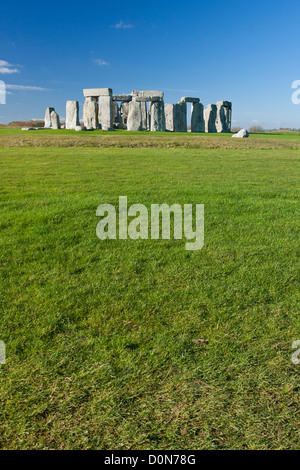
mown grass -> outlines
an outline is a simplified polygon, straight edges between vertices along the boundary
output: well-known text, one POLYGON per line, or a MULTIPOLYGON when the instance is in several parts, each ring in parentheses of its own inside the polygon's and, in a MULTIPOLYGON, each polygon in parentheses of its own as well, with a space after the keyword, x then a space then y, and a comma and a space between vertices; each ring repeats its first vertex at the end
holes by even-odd
POLYGON ((298 250, 299 230, 297 207, 299 192, 299 152, 291 150, 173 149, 1 148, 0 153, 1 189, 1 296, 0 339, 7 343, 7 364, 0 366, 1 393, 0 398, 0 446, 6 449, 293 449, 299 447, 299 366, 291 363, 292 341, 299 339, 298 250), (205 245, 201 251, 186 251, 182 240, 100 241, 96 236, 96 207, 105 202, 117 205, 119 195, 128 195, 128 204, 179 203, 205 203, 205 245))
POLYGON ((88 148, 178 148, 194 149, 196 148, 207 149, 238 149, 242 150, 249 149, 268 150, 275 149, 300 150, 300 133, 269 133, 251 134, 248 139, 232 139, 232 134, 204 133, 191 133, 149 132, 145 131, 139 132, 130 132, 123 130, 113 132, 98 130, 90 132, 77 132, 74 130, 55 130, 47 129, 31 131, 23 131, 19 128, 0 128, 0 147, 60 147, 67 148, 71 147, 88 148))

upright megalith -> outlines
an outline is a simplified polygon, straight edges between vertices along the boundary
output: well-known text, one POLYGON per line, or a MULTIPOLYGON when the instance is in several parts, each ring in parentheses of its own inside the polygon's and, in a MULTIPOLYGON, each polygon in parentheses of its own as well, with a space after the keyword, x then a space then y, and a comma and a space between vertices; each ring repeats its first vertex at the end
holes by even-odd
POLYGON ((231 102, 225 101, 218 101, 217 104, 216 124, 216 128, 217 132, 223 133, 226 132, 230 132, 231 124, 231 102))
POLYGON ((50 115, 51 123, 51 128, 54 129, 60 129, 60 122, 59 115, 53 110, 50 115))
POLYGON ((47 107, 45 114, 44 123, 44 127, 46 128, 50 128, 52 126, 51 119, 51 112, 54 111, 54 108, 50 107, 47 107))
POLYGON ((164 107, 164 103, 161 99, 161 101, 151 101, 151 115, 150 130, 153 132, 162 131, 166 131, 165 120, 164 107))
POLYGON ((216 132, 216 122, 217 110, 217 106, 213 104, 208 104, 204 111, 205 128, 205 132, 209 132, 213 133, 216 132))
POLYGON ((138 131, 142 130, 142 115, 141 102, 137 102, 136 100, 131 100, 133 101, 129 102, 129 107, 127 123, 127 130, 130 131, 138 131))
POLYGON ((89 96, 90 97, 86 97, 85 102, 83 108, 83 117, 84 125, 88 130, 97 129, 98 127, 98 108, 97 97, 89 96))
POLYGON ((165 123, 166 131, 174 132, 174 105, 169 103, 167 103, 164 105, 165 123))
POLYGON ((199 102, 192 102, 191 109, 191 132, 205 132, 205 125, 203 111, 203 105, 199 102))
POLYGON ((123 129, 127 129, 127 124, 129 109, 129 102, 125 101, 121 103, 120 110, 121 117, 122 123, 122 127, 123 129))
POLYGON ((142 120, 142 126, 141 130, 147 130, 147 102, 141 102, 141 106, 142 120))
POLYGON ((80 125, 79 116, 79 105, 78 101, 67 101, 66 104, 66 129, 75 129, 75 127, 80 125))
POLYGON ((102 130, 113 130, 113 107, 112 94, 108 95, 100 95, 99 98, 99 124, 102 130))
POLYGON ((121 116, 119 107, 117 101, 113 101, 113 127, 116 129, 121 129, 123 128, 121 116))
POLYGON ((179 102, 174 105, 174 130, 177 132, 187 132, 187 107, 186 102, 179 102))

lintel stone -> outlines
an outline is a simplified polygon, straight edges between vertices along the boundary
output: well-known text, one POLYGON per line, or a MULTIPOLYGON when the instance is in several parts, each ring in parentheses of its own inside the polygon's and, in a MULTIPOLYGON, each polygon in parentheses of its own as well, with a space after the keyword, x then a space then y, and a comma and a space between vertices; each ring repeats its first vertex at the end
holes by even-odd
POLYGON ((189 97, 182 97, 181 100, 181 102, 190 103, 199 103, 200 101, 200 99, 199 98, 189 97))
POLYGON ((83 92, 84 96, 87 97, 91 97, 108 96, 112 96, 112 89, 108 88, 95 88, 91 89, 84 89, 83 92))
POLYGON ((112 95, 112 99, 113 101, 117 101, 128 102, 132 100, 132 96, 131 95, 123 94, 121 95, 112 95))

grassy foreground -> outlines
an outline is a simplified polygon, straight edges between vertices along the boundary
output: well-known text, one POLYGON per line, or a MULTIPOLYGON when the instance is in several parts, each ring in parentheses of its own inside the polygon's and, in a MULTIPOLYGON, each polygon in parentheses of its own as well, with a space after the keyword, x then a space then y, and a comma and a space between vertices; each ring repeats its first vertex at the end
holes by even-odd
POLYGON ((299 339, 299 298, 297 287, 299 233, 296 206, 299 193, 299 152, 294 150, 123 148, 0 148, 1 194, 1 291, 0 339, 6 342, 8 363, 0 366, 0 447, 9 449, 299 449, 299 366, 292 363, 292 342, 299 339), (128 204, 178 203, 205 203, 205 245, 201 251, 186 251, 182 240, 100 241, 96 236, 96 207, 103 202, 117 205, 119 195, 128 195, 128 204))

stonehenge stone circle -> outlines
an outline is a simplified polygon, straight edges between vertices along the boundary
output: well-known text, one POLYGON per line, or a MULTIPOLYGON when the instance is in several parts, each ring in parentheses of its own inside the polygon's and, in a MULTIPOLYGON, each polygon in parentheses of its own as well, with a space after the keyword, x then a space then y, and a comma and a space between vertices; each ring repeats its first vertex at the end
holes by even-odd
POLYGON ((67 101, 66 104, 66 129, 75 129, 75 127, 80 125, 79 116, 79 105, 78 101, 67 101))
MULTIPOLYGON (((105 130, 124 129, 135 131, 148 130, 154 132, 165 130, 172 132, 187 132, 187 103, 191 103, 191 132, 230 132, 231 128, 232 102, 228 101, 219 101, 215 104, 209 104, 205 109, 199 98, 195 97, 183 96, 177 104, 164 103, 164 92, 156 90, 134 90, 129 94, 123 93, 113 95, 111 88, 92 88, 82 90, 85 100, 83 108, 83 126, 80 125, 78 101, 66 101, 66 128, 80 130, 100 129, 105 130)), ((45 115, 45 128, 60 128, 59 117, 53 108, 47 107, 45 115)))

